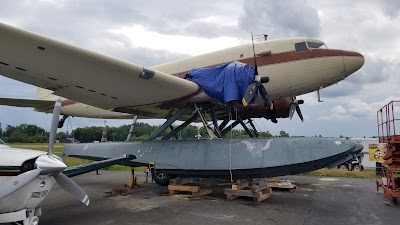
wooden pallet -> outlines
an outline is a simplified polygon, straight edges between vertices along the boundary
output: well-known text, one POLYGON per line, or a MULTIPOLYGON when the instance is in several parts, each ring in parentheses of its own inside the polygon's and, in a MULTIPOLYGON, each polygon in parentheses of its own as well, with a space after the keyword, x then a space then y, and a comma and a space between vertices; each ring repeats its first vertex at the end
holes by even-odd
POLYGON ((280 182, 267 182, 267 186, 270 188, 281 190, 286 190, 292 192, 297 188, 296 185, 292 184, 283 184, 280 182))
POLYGON ((249 197, 253 199, 253 201, 261 202, 268 198, 272 192, 272 189, 267 187, 268 186, 264 183, 257 184, 253 184, 249 185, 249 182, 246 180, 238 180, 236 183, 232 184, 231 188, 227 188, 224 190, 224 194, 226 195, 228 200, 232 200, 239 197, 249 197))
POLYGON ((184 192, 188 193, 187 192, 191 193, 191 196, 194 197, 198 197, 212 193, 212 189, 200 189, 200 187, 199 186, 181 185, 168 185, 168 190, 170 195, 173 195, 178 194, 184 192))
POLYGON ((193 178, 177 178, 175 179, 171 179, 170 181, 170 185, 168 185, 169 194, 172 195, 178 194, 184 192, 190 192, 192 197, 198 197, 212 193, 212 189, 209 186, 205 189, 201 189, 200 186, 187 185, 193 182, 193 178))

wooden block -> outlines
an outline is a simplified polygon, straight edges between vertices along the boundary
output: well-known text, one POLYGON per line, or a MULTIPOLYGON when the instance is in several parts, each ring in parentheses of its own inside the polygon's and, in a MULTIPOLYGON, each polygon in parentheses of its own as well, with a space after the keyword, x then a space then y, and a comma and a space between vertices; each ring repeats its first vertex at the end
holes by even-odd
POLYGON ((168 190, 171 191, 180 191, 195 192, 199 192, 200 188, 199 186, 195 186, 181 185, 168 185, 168 190))
POLYGON ((230 189, 235 190, 239 190, 249 186, 248 181, 244 179, 242 179, 238 180, 235 184, 232 184, 232 188, 230 189))
POLYGON ((266 178, 254 178, 253 181, 253 186, 256 185, 266 185, 268 181, 268 179, 266 178))
POLYGON ((236 196, 229 194, 227 194, 227 200, 232 200, 239 197, 240 196, 236 196))
POLYGON ((183 178, 177 177, 179 178, 171 179, 169 184, 172 185, 181 185, 189 183, 192 183, 193 181, 193 179, 191 178, 183 178))
POLYGON ((264 185, 255 185, 250 188, 251 191, 254 192, 258 192, 268 188, 268 185, 266 184, 262 184, 264 185))
POLYGON ((192 193, 192 197, 198 197, 212 193, 212 189, 203 189, 205 190, 201 190, 198 192, 194 192, 192 193))
POLYGON ((254 193, 250 191, 252 190, 237 190, 225 189, 224 193, 227 194, 233 195, 236 196, 254 197, 260 197, 260 192, 254 193))
POLYGON ((257 202, 261 202, 270 197, 270 193, 269 191, 271 190, 265 189, 261 192, 261 196, 257 198, 256 197, 257 202))

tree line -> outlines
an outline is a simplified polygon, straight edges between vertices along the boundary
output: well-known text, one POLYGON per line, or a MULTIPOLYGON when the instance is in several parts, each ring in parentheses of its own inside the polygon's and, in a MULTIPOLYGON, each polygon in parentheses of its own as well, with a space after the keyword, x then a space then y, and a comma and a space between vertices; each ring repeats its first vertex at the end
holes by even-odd
MULTIPOLYGON (((3 131, 0 122, 0 138, 7 143, 44 143, 48 142, 49 136, 49 132, 42 128, 31 124, 23 124, 16 126, 7 125, 3 131)), ((98 126, 91 126, 87 127, 77 128, 70 133, 60 132, 57 133, 57 140, 62 140, 66 138, 73 138, 81 142, 87 143, 89 142, 100 141, 103 133, 104 127, 98 126)), ((140 122, 135 125, 131 138, 132 141, 145 141, 160 125, 150 125, 146 123, 140 122)), ((118 127, 111 127, 107 126, 107 141, 125 141, 127 137, 130 127, 130 125, 123 125, 118 127)), ((197 139, 199 132, 202 138, 207 136, 205 129, 199 129, 195 126, 189 125, 177 134, 177 138, 184 140, 197 139)), ((226 134, 225 137, 240 138, 244 138, 248 137, 247 131, 234 129, 226 134)), ((274 137, 270 132, 266 131, 267 132, 259 132, 259 137, 274 137)), ((285 137, 289 137, 288 133, 282 130, 278 136, 285 137)), ((171 130, 167 129, 161 136, 161 137, 168 133, 171 130)))

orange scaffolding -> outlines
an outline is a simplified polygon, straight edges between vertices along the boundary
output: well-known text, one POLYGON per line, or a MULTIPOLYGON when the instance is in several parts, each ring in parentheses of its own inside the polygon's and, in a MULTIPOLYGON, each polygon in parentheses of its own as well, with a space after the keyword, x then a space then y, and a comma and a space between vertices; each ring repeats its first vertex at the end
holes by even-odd
POLYGON ((388 201, 391 197, 394 204, 397 205, 397 200, 400 196, 400 137, 399 130, 396 133, 396 124, 399 128, 400 124, 400 101, 392 101, 377 111, 378 135, 380 143, 387 143, 387 148, 386 152, 384 156, 384 161, 382 167, 382 182, 376 180, 377 191, 381 188, 383 189, 385 201, 388 201))

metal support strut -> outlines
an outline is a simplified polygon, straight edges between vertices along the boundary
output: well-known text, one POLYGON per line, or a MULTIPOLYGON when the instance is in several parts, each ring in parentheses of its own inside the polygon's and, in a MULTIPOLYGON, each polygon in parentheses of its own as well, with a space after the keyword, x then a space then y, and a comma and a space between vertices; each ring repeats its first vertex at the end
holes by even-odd
POLYGON ((257 138, 259 135, 259 134, 252 120, 250 119, 248 119, 248 122, 251 126, 254 132, 254 134, 257 138))
POLYGON ((167 119, 167 121, 156 130, 152 133, 146 141, 146 142, 149 141, 153 140, 157 137, 168 128, 169 128, 172 123, 173 123, 189 109, 189 105, 188 105, 185 107, 180 109, 174 114, 167 119))
POLYGON ((217 119, 213 106, 210 110, 210 112, 212 119, 214 127, 215 133, 217 137, 221 138, 221 134, 217 121, 217 119))
POLYGON ((203 109, 201 108, 199 108, 195 102, 194 104, 195 108, 200 118, 201 119, 205 129, 206 129, 208 135, 210 139, 215 139, 217 137, 214 133, 208 126, 207 122, 202 114, 201 110, 203 109))
POLYGON ((236 121, 231 124, 231 125, 224 129, 221 133, 222 136, 224 136, 235 127, 240 123, 237 119, 236 121))
POLYGON ((251 132, 243 121, 240 117, 239 115, 237 118, 237 119, 244 129, 249 136, 253 138, 254 137, 256 136, 251 132))
POLYGON ((163 140, 167 140, 173 136, 174 136, 179 132, 196 120, 198 118, 198 114, 196 114, 194 115, 182 124, 181 125, 177 127, 169 133, 165 135, 162 139, 163 140))
POLYGON ((136 123, 138 117, 139 116, 135 115, 129 131, 126 141, 130 141, 132 133, 136 123))

